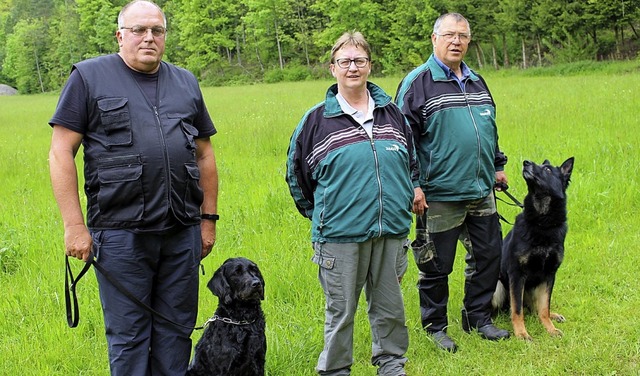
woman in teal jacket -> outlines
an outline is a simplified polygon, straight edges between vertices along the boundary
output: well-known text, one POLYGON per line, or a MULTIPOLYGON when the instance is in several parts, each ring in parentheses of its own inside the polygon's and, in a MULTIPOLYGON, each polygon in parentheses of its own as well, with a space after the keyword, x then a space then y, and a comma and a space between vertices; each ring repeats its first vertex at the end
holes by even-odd
POLYGON ((371 67, 369 46, 360 33, 345 33, 333 46, 330 70, 338 82, 327 90, 326 100, 312 108, 306 113, 293 133, 288 151, 287 178, 291 194, 301 214, 312 220, 313 261, 319 266, 319 279, 326 297, 325 345, 315 369, 322 375, 349 375, 352 363, 354 318, 360 293, 364 287, 368 308, 373 344, 372 363, 379 367, 379 374, 393 376, 404 375, 405 352, 408 346, 408 335, 404 315, 403 301, 395 269, 396 259, 409 232, 412 221, 412 211, 425 207, 424 195, 419 187, 419 174, 411 130, 399 109, 382 89, 367 81, 371 67))

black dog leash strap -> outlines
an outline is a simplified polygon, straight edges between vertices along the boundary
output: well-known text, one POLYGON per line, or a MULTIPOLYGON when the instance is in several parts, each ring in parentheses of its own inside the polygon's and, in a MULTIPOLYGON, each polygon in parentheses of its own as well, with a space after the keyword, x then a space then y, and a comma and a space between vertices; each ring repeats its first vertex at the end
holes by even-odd
POLYGON ((96 260, 92 258, 88 261, 75 279, 74 279, 67 255, 66 260, 65 293, 65 298, 67 313, 67 318, 69 326, 73 328, 77 326, 79 318, 79 310, 75 288, 79 280, 87 271, 91 265, 99 272, 115 287, 124 295, 136 304, 153 315, 176 326, 194 330, 202 330, 204 326, 194 327, 175 322, 159 312, 155 310, 137 298, 107 272, 96 260), (71 284, 68 283, 70 278, 71 284))
POLYGON ((494 188, 500 188, 500 190, 499 191, 503 193, 513 201, 513 204, 508 202, 501 198, 497 196, 495 197, 499 200, 507 204, 507 205, 516 206, 521 207, 519 208, 524 208, 524 205, 508 191, 508 185, 504 183, 497 183, 494 188))
MULTIPOLYGON (((495 199, 505 203, 506 204, 512 206, 517 206, 522 209, 524 208, 524 205, 511 194, 508 190, 509 186, 505 183, 495 183, 494 190, 504 193, 507 196, 514 202, 512 203, 508 202, 495 194, 494 195, 495 199)), ((515 225, 510 222, 503 216, 499 213, 497 213, 499 219, 508 224, 515 225)))
POLYGON ((79 319, 79 310, 77 297, 76 286, 79 281, 89 269, 91 265, 90 261, 86 263, 76 278, 74 278, 70 265, 68 256, 66 256, 65 263, 66 263, 65 270, 65 297, 67 321, 70 328, 74 328, 77 326, 79 319))

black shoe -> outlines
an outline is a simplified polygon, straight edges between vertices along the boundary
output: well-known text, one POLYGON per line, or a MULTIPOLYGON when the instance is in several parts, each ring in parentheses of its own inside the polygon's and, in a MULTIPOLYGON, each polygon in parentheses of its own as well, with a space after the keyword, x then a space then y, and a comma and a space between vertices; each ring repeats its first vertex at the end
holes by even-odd
POLYGON ((432 337, 435 343, 438 348, 449 352, 454 353, 457 351, 457 346, 453 340, 443 331, 438 331, 436 332, 428 332, 432 337))
MULTIPOLYGON (((503 339, 509 338, 510 334, 507 330, 497 328, 492 324, 488 324, 477 328, 478 332, 483 339, 489 339, 487 340, 497 341, 503 339)), ((463 330, 468 333, 472 330, 472 329, 463 327, 463 330)))

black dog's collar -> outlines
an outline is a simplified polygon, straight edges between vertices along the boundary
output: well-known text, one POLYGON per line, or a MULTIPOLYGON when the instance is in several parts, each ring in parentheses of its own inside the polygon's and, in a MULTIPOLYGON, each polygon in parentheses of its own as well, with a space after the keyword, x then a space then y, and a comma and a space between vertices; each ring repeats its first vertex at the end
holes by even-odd
POLYGON ((248 325, 253 323, 257 320, 248 321, 246 320, 236 321, 229 318, 224 317, 220 317, 216 315, 215 315, 205 322, 204 326, 206 326, 210 323, 216 321, 221 321, 228 324, 237 325, 248 325))

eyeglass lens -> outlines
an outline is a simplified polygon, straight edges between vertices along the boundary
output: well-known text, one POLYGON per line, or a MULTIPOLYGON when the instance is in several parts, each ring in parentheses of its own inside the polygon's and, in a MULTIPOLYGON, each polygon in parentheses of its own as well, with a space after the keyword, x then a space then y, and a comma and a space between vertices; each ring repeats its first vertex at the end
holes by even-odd
POLYGON ((343 68, 347 68, 351 65, 352 61, 354 63, 356 67, 361 68, 365 67, 370 59, 363 57, 359 57, 353 59, 345 58, 337 59, 336 62, 339 67, 343 68))
POLYGON ((461 33, 446 33, 442 34, 437 34, 443 37, 446 41, 451 42, 455 40, 457 38, 462 42, 467 42, 471 39, 469 34, 461 33))
POLYGON ((136 26, 130 27, 123 27, 123 29, 127 29, 131 30, 132 33, 137 36, 143 36, 147 34, 147 30, 151 30, 153 36, 157 37, 162 36, 165 34, 166 30, 164 27, 160 26, 155 26, 149 27, 137 25, 136 26))

